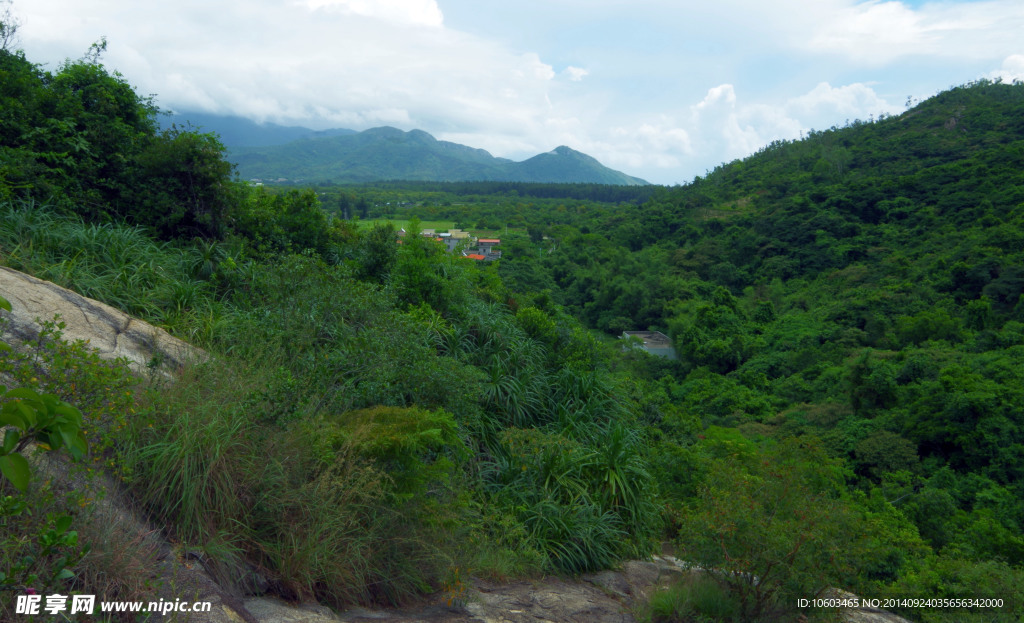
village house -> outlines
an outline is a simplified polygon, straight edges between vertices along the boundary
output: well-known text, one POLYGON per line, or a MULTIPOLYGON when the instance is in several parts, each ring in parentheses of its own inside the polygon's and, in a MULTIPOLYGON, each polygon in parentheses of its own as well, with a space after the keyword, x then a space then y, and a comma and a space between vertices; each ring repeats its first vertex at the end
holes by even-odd
MULTIPOLYGON (((451 229, 447 232, 437 233, 435 229, 422 229, 421 235, 441 243, 445 245, 446 250, 450 253, 454 252, 461 247, 462 257, 479 261, 493 261, 501 257, 502 252, 497 248, 501 243, 500 239, 483 238, 477 239, 468 232, 460 229, 451 229)), ((399 245, 408 232, 403 227, 397 232, 399 245)))
POLYGON ((465 242, 465 247, 470 248, 476 240, 471 235, 471 234, 460 229, 450 229, 447 233, 447 235, 441 234, 442 239, 446 246, 447 252, 454 252, 460 243, 465 242))
POLYGON ((483 255, 489 260, 499 259, 501 255, 501 251, 495 248, 501 243, 500 239, 488 239, 482 238, 477 241, 478 253, 483 255))

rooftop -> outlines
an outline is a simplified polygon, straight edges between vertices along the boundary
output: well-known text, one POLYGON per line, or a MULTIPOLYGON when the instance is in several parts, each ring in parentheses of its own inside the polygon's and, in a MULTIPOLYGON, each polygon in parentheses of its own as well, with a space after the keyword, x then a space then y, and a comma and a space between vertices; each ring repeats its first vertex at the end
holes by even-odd
POLYGON ((645 346, 651 348, 670 348, 672 345, 670 338, 661 332, 655 331, 627 331, 623 333, 623 338, 636 337, 642 340, 645 346))

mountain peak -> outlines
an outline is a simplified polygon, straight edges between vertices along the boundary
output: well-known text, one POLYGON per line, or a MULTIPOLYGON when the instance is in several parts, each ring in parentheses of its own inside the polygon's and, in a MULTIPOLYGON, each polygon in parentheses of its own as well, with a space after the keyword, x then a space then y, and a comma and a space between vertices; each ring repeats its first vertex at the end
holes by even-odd
POLYGON ((586 183, 632 185, 647 185, 645 181, 608 168, 590 156, 563 145, 522 162, 496 158, 484 150, 437 139, 425 131, 416 129, 405 131, 391 126, 381 126, 362 131, 329 136, 308 136, 301 140, 269 146, 254 147, 225 143, 243 178, 272 179, 351 181, 371 181, 380 179, 454 181, 502 181, 548 183, 586 183))
POLYGON ((565 156, 574 156, 585 155, 565 145, 561 145, 542 155, 565 156))

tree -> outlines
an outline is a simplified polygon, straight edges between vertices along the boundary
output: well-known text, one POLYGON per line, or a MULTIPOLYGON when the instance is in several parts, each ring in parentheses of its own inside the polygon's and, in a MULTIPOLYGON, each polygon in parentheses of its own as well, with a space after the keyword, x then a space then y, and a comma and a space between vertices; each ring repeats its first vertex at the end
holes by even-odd
POLYGON ((12 0, 0 0, 0 52, 11 52, 19 44, 17 34, 20 24, 12 14, 11 9, 12 0))
POLYGON ((679 532, 677 543, 682 557, 702 568, 715 571, 739 598, 744 620, 777 620, 778 615, 796 609, 797 598, 817 597, 833 586, 851 586, 871 556, 871 527, 861 521, 853 503, 844 496, 844 470, 842 464, 828 457, 820 446, 811 440, 789 439, 776 447, 758 452, 751 444, 711 438, 702 445, 710 468, 695 500, 678 516, 679 532))
POLYGON ((163 238, 184 237, 221 237, 225 229, 224 217, 231 203, 230 184, 234 166, 224 158, 225 148, 216 136, 173 127, 146 141, 145 149, 139 154, 136 185, 131 194, 135 202, 130 212, 127 208, 122 215, 137 223, 154 228, 163 238))
POLYGON ((156 108, 149 98, 140 98, 120 74, 107 72, 97 58, 105 47, 105 42, 93 46, 92 54, 84 60, 66 62, 45 86, 52 101, 45 133, 36 150, 58 165, 57 177, 75 210, 88 219, 126 218, 134 207, 128 196, 128 190, 136 187, 134 161, 156 129, 156 108))

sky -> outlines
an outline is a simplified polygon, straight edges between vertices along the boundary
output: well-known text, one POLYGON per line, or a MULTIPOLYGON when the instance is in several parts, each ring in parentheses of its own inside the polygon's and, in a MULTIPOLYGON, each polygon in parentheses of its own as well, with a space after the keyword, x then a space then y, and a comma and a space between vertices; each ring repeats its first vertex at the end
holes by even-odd
POLYGON ((977 79, 1024 80, 1024 3, 1019 0, 771 0, 178 0, 174 3, 127 0, 14 0, 10 9, 20 23, 20 45, 30 60, 55 71, 65 59, 80 59, 92 44, 105 36, 108 45, 101 61, 165 110, 240 115, 260 122, 359 130, 385 125, 426 131, 438 138, 488 150, 492 155, 519 160, 565 145, 593 156, 607 166, 658 184, 682 184, 777 140, 799 139, 806 132, 902 112, 908 103, 977 79))

